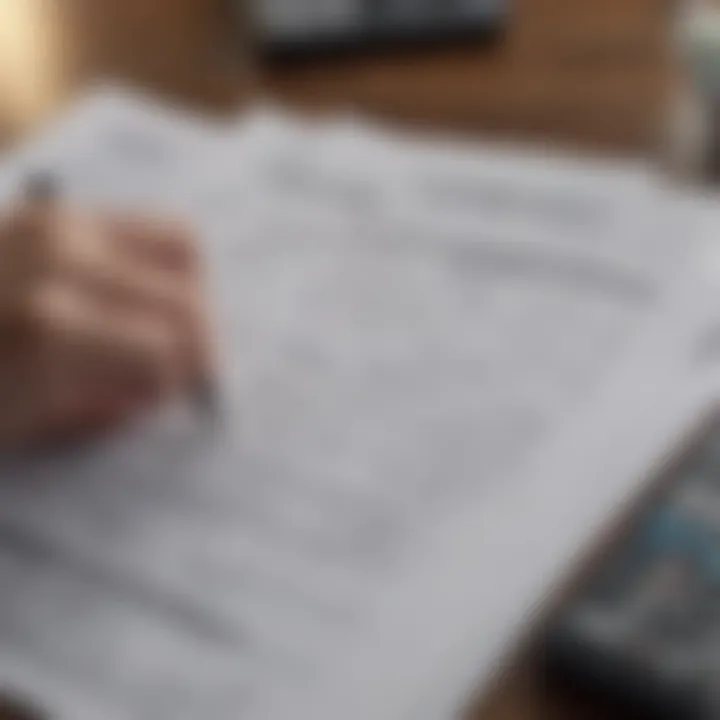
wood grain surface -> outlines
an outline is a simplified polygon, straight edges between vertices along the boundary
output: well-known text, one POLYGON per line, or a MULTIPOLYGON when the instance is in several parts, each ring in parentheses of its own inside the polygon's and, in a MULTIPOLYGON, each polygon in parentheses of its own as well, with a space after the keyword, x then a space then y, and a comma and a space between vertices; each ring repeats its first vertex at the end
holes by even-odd
MULTIPOLYGON (((18 138, 49 118, 73 94, 102 77, 119 77, 186 104, 215 113, 232 112, 252 97, 269 94, 311 111, 348 106, 397 122, 473 134, 523 138, 547 143, 590 147, 623 153, 646 154, 656 151, 665 122, 668 98, 677 71, 670 43, 672 3, 661 0, 516 0, 513 21, 506 38, 495 46, 473 45, 400 54, 310 63, 295 67, 260 68, 253 58, 251 33, 235 24, 225 0, 3 0, 0 4, 0 130, 7 141, 18 138)), ((523 651, 471 714, 472 720, 546 720, 618 718, 571 697, 567 689, 550 689, 538 672, 538 658, 530 651, 523 651)))
POLYGON ((306 106, 348 104, 385 117, 469 133, 488 132, 505 136, 595 146, 623 151, 652 152, 662 129, 673 66, 670 38, 672 4, 658 0, 514 0, 515 13, 508 35, 495 47, 471 46, 395 55, 319 64, 314 67, 284 68, 264 74, 265 85, 278 95, 306 106))

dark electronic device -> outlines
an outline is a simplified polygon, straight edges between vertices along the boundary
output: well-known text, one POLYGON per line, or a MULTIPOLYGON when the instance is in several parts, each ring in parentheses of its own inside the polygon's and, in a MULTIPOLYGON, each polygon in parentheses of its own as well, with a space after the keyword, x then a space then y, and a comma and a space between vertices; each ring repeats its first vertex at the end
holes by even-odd
POLYGON ((545 656, 550 674, 601 696, 626 712, 619 717, 641 717, 686 720, 713 720, 720 717, 720 416, 715 416, 666 472, 652 498, 612 550, 599 565, 599 569, 552 624, 545 640, 545 656))
POLYGON ((505 24, 510 0, 253 0, 250 10, 259 38, 261 50, 272 58, 290 58, 311 57, 323 52, 340 53, 371 47, 399 48, 403 46, 441 42, 463 39, 488 39, 498 35, 505 24))

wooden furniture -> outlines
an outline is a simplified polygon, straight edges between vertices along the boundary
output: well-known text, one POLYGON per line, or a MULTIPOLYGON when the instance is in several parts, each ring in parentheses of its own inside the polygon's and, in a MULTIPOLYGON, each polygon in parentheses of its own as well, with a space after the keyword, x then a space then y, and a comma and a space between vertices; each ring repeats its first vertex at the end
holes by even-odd
POLYGON ((598 147, 625 152, 649 152, 658 140, 673 63, 670 41, 672 3, 668 0, 516 0, 512 26, 506 38, 495 47, 460 47, 272 69, 254 68, 249 43, 242 43, 228 7, 231 0, 25 0, 0 8, 0 127, 12 137, 46 118, 72 92, 101 76, 118 76, 151 88, 165 95, 215 111, 229 111, 251 94, 268 93, 308 108, 351 106, 388 118, 474 134, 479 132, 598 147))
MULTIPOLYGON (((675 70, 670 41, 672 4, 666 0, 515 0, 515 19, 507 38, 495 47, 466 46, 413 53, 271 69, 255 67, 249 43, 241 42, 224 0, 17 0, 0 6, 0 129, 8 140, 19 136, 53 113, 74 91, 103 76, 121 77, 176 100, 215 112, 233 112, 249 97, 268 93, 305 108, 355 107, 392 120, 440 128, 594 148, 622 153, 652 154, 660 141, 675 70)), ((545 720, 619 718, 577 703, 566 692, 552 693, 537 672, 537 660, 529 653, 518 659, 473 713, 474 720, 545 720)))
POLYGON ((309 68, 285 69, 264 73, 265 85, 280 96, 305 105, 352 105, 376 114, 404 121, 474 134, 480 132, 597 147, 618 151, 647 152, 657 143, 665 94, 671 74, 670 3, 659 0, 513 0, 516 9, 513 24, 505 40, 491 49, 470 46, 390 57, 369 58, 309 68))

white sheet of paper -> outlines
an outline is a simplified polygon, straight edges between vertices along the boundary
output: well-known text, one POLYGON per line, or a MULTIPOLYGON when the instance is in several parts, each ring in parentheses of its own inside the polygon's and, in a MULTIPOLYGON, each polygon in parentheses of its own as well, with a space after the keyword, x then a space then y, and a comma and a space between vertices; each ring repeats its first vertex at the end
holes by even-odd
POLYGON ((0 172, 0 200, 7 202, 15 198, 21 188, 23 178, 31 173, 51 171, 61 184, 64 196, 69 200, 101 205, 109 202, 113 208, 129 206, 142 211, 181 211, 189 201, 187 190, 193 187, 194 174, 208 156, 223 144, 226 127, 193 117, 141 95, 118 88, 97 91, 71 107, 43 133, 21 145, 7 156, 0 172))
MULTIPOLYGON (((492 215, 433 210, 412 180, 413 146, 377 153, 384 140, 358 128, 309 127, 261 113, 235 132, 201 127, 117 96, 67 121, 44 149, 31 151, 32 163, 59 162, 71 196, 129 203, 164 202, 187 211, 203 231, 222 340, 226 417, 217 434, 157 417, 129 435, 82 453, 4 468, 0 507, 0 673, 22 689, 36 692, 64 718, 238 719, 329 718, 417 719, 420 707, 445 717, 474 676, 485 679, 522 618, 592 527, 574 518, 600 518, 595 483, 585 478, 568 489, 581 438, 571 426, 594 406, 612 370, 617 370, 641 330, 654 318, 660 328, 651 351, 668 355, 655 372, 670 380, 668 347, 696 313, 695 303, 667 300, 703 241, 669 236, 664 194, 640 177, 620 171, 602 181, 589 169, 550 166, 547 176, 496 159, 481 179, 487 192, 517 185, 531 204, 515 202, 492 215), (588 242, 576 217, 531 210, 581 200, 593 211, 588 184, 603 190, 588 242), (118 133, 141 152, 116 152, 118 133), (574 508, 563 512, 557 494, 571 492, 574 508), (436 686, 436 710, 422 693, 436 686)), ((448 158, 424 163, 423 182, 475 188, 448 158)), ((599 423, 587 426, 591 443, 613 430, 599 423)), ((629 416, 636 405, 627 400, 611 409, 629 416)))

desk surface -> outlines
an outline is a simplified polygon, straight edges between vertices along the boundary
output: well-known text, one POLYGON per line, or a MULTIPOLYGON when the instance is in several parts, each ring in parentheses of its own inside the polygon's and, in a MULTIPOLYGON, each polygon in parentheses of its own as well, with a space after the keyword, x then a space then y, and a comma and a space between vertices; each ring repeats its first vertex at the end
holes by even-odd
MULTIPOLYGON (((254 68, 221 0, 26 0, 5 4, 0 11, 0 131, 13 138, 48 116, 71 92, 99 76, 118 76, 140 83, 175 99, 215 111, 235 109, 249 95, 268 92, 305 107, 352 105, 386 118, 472 133, 491 133, 643 154, 653 152, 661 136, 667 96, 673 82, 674 69, 669 40, 671 3, 666 0, 515 0, 515 21, 506 39, 494 48, 468 46, 392 57, 359 59, 274 70, 254 68), (9 44, 1 28, 28 41, 9 44), (37 81, 28 89, 28 67, 37 81)), ((472 715, 474 720, 560 720, 613 717, 577 703, 563 692, 552 693, 538 676, 533 657, 518 660, 506 677, 472 715)))

